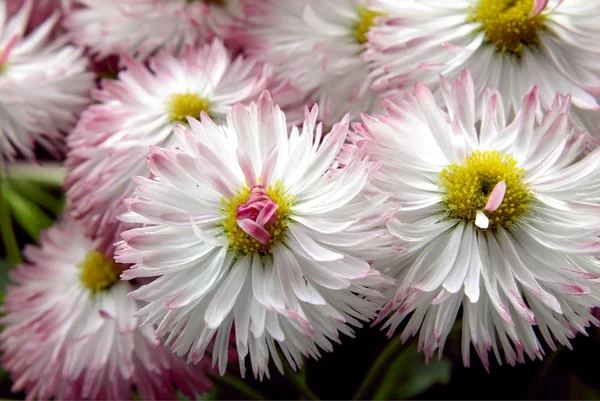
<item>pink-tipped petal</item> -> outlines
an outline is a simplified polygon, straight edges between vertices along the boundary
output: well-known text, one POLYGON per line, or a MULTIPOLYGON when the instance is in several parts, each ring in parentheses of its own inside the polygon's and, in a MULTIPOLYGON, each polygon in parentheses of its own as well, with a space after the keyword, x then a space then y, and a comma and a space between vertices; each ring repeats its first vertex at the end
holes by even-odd
POLYGON ((539 14, 545 9, 549 2, 549 0, 534 0, 534 5, 532 10, 530 14, 531 17, 535 16, 539 14))
POLYGON ((245 150, 239 147, 236 152, 236 156, 240 167, 242 171, 247 182, 247 186, 253 187, 257 185, 256 173, 252 162, 249 156, 245 150))
POLYGON ((271 180, 272 174, 276 164, 278 155, 278 150, 274 145, 268 152, 265 158, 261 174, 261 184, 264 186, 268 186, 271 180))
POLYGON ((6 63, 8 60, 12 50, 16 44, 19 38, 17 35, 13 35, 4 49, 0 49, 0 61, 0 66, 6 63))

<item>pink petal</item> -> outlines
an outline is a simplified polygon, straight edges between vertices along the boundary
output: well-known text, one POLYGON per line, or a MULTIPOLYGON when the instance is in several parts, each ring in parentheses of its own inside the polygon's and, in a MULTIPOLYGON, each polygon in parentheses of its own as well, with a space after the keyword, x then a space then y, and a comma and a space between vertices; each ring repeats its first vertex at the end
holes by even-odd
POLYGON ((239 227, 245 232, 253 238, 262 243, 265 244, 271 239, 271 234, 268 232, 261 226, 254 221, 247 219, 242 219, 237 221, 239 227))
POLYGON ((12 50, 19 38, 17 35, 13 35, 8 42, 8 43, 4 49, 0 49, 0 61, 0 65, 1 65, 5 64, 8 60, 12 50))
POLYGON ((504 180, 496 184, 489 198, 484 210, 491 212, 497 210, 500 206, 505 196, 506 190, 506 184, 504 180))
POLYGON ((273 202, 268 202, 265 206, 260 212, 256 220, 256 223, 261 226, 265 226, 267 224, 272 223, 275 219, 275 213, 279 206, 273 202))
POLYGON ((261 182, 263 186, 268 186, 270 182, 273 171, 277 161, 278 154, 278 150, 274 145, 268 152, 265 158, 261 174, 261 182))
POLYGON ((254 167, 252 162, 249 156, 245 150, 239 147, 236 152, 238 163, 242 171, 247 182, 247 186, 253 187, 257 185, 256 175, 254 167))
POLYGON ((534 0, 534 4, 533 9, 530 14, 531 17, 535 16, 539 14, 545 9, 548 4, 549 0, 534 0))

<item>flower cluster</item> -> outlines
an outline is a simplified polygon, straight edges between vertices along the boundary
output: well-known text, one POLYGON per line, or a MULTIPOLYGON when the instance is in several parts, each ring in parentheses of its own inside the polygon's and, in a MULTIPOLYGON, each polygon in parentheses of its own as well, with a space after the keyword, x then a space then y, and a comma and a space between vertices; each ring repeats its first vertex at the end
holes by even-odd
POLYGON ((208 375, 225 373, 234 359, 243 378, 249 362, 254 378, 270 377, 270 361, 283 374, 285 363, 297 370, 305 357, 318 358, 361 326, 381 322, 391 338, 400 328, 402 341, 415 335, 426 358, 441 352, 456 321, 461 320, 463 363, 469 366, 471 348, 488 369, 490 352, 510 364, 540 357, 600 322, 591 311, 600 306, 600 149, 595 138, 600 138, 600 0, 328 0, 130 0, 0 1, 0 179, 18 158, 33 161, 40 155, 64 159, 66 207, 63 217, 22 253, 27 261, 12 271, 1 320, 0 346, 4 368, 13 375, 15 391, 24 390, 30 399, 168 399, 181 393, 195 398, 213 385, 208 375))

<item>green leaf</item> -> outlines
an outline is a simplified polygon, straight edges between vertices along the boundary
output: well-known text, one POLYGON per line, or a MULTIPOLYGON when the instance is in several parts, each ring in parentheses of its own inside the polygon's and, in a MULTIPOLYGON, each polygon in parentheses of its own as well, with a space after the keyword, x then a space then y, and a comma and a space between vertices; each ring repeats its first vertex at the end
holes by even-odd
POLYGON ((208 401, 217 400, 217 388, 213 386, 213 388, 209 391, 204 393, 196 398, 197 401, 208 401))
MULTIPOLYGON (((8 170, 8 177, 15 180, 25 180, 32 181, 36 183, 56 188, 63 184, 67 169, 58 163, 50 163, 42 165, 38 165, 26 162, 16 162, 11 164, 10 168, 8 170)), ((0 176, 4 176, 2 169, 0 169, 0 176)))
POLYGON ((423 354, 418 352, 414 341, 411 345, 403 350, 390 365, 383 377, 373 399, 381 400, 386 399, 411 399, 427 390, 432 386, 438 383, 447 384, 450 379, 452 364, 445 357, 440 360, 434 359, 429 362, 429 364, 425 364, 423 354))
POLYGON ((7 261, 10 265, 15 265, 22 262, 19 246, 15 234, 9 205, 3 195, 4 184, 0 181, 0 237, 5 249, 7 261))
POLYGON ((231 388, 244 395, 244 399, 265 400, 265 396, 255 390, 243 380, 233 375, 228 374, 221 376, 208 372, 207 374, 211 380, 215 383, 215 385, 231 388))
POLYGON ((0 304, 4 303, 3 302, 6 291, 6 287, 10 282, 9 277, 8 279, 8 274, 11 268, 11 266, 9 262, 5 260, 0 260, 0 304))
POLYGON ((568 377, 569 399, 586 400, 600 400, 600 392, 591 385, 584 381, 582 378, 575 374, 570 374, 568 377))
POLYGON ((32 201, 24 197, 7 184, 5 181, 2 190, 2 197, 5 199, 9 206, 15 219, 19 224, 29 235, 33 239, 37 242, 41 231, 42 230, 52 225, 52 220, 32 201))
POLYGON ((439 383, 444 385, 448 384, 450 379, 452 366, 449 360, 444 358, 440 360, 434 359, 427 365, 423 364, 415 366, 409 373, 410 373, 408 378, 404 385, 400 387, 396 397, 404 399, 410 399, 424 392, 434 385, 439 383))
POLYGON ((62 210, 63 204, 62 200, 56 198, 46 191, 43 186, 30 180, 16 179, 9 179, 10 187, 42 207, 58 216, 62 210))

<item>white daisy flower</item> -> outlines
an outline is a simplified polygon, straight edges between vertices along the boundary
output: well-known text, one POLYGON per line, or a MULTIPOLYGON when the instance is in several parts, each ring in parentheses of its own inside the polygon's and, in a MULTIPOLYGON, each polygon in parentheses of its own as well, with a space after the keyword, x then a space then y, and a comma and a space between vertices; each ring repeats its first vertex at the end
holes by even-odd
MULTIPOLYGON (((373 86, 379 91, 400 88, 410 89, 418 81, 437 89, 439 73, 453 80, 465 67, 471 71, 475 84, 475 94, 480 99, 486 86, 497 87, 502 95, 504 109, 513 115, 518 111, 522 100, 531 85, 537 85, 540 96, 540 106, 551 107, 556 91, 564 95, 571 94, 573 107, 572 117, 579 126, 584 127, 599 137, 597 125, 579 117, 580 110, 600 110, 594 95, 600 94, 600 48, 596 45, 600 40, 600 25, 598 21, 599 0, 515 0, 459 0, 455 1, 433 0, 377 0, 388 12, 389 20, 368 34, 372 50, 364 55, 374 63, 379 78, 373 86)), ((596 123, 600 118, 596 112, 596 123)))
POLYGON ((441 350, 462 305, 462 345, 464 364, 469 365, 470 342, 487 368, 489 351, 493 350, 500 364, 500 348, 509 364, 524 360, 524 354, 541 359, 544 352, 538 338, 538 332, 552 350, 556 341, 566 346, 577 332, 584 333, 589 322, 600 323, 588 311, 600 303, 599 224, 600 148, 582 158, 583 138, 567 121, 571 98, 556 97, 550 111, 540 120, 535 119, 541 96, 536 86, 528 92, 514 120, 506 122, 501 95, 495 90, 486 89, 481 104, 476 104, 474 83, 466 70, 454 83, 440 81, 445 108, 438 107, 431 92, 422 84, 417 84, 414 95, 406 94, 398 104, 386 103, 387 117, 365 117, 357 133, 364 138, 359 143, 371 158, 383 163, 372 182, 383 191, 390 192, 399 205, 395 220, 387 225, 405 251, 376 266, 400 282, 397 290, 381 313, 381 318, 391 314, 387 324, 390 336, 402 321, 410 316, 402 335, 404 339, 420 331, 419 344, 428 359, 436 349, 441 350))
POLYGON ((125 211, 122 201, 131 195, 134 185, 130 178, 134 175, 148 175, 146 156, 150 145, 166 147, 174 146, 174 139, 171 134, 175 125, 186 122, 186 116, 199 117, 202 110, 219 122, 223 122, 234 103, 254 100, 269 84, 272 75, 271 70, 260 63, 240 56, 233 59, 220 40, 194 50, 190 48, 178 59, 163 51, 149 60, 149 68, 127 55, 121 56, 127 70, 120 72, 118 80, 102 80, 101 85, 102 89, 94 91, 93 98, 99 102, 83 112, 79 123, 68 139, 70 150, 66 164, 71 167, 66 179, 67 194, 73 214, 84 221, 91 233, 104 238, 102 250, 110 254, 113 242, 119 239, 121 227, 115 216, 125 211))
POLYGON ((0 159, 12 160, 20 154, 29 159, 35 159, 34 148, 36 142, 57 156, 64 145, 64 134, 74 126, 80 111, 84 109, 89 102, 88 93, 93 84, 93 74, 86 71, 88 64, 81 51, 70 45, 62 38, 49 42, 49 36, 60 15, 54 14, 29 34, 25 34, 33 5, 31 0, 25 2, 16 14, 7 19, 7 0, 0 0, 0 159))
POLYGON ((135 390, 142 399, 176 399, 174 383, 180 383, 182 392, 194 398, 211 387, 211 383, 201 369, 192 369, 180 358, 175 357, 161 346, 149 327, 138 327, 137 302, 125 296, 136 287, 118 278, 123 268, 96 250, 97 242, 86 237, 82 228, 70 218, 41 233, 41 247, 26 247, 24 255, 30 263, 21 265, 9 275, 15 286, 9 286, 2 309, 5 314, 2 318, 3 329, 0 338, 3 368, 11 373, 13 378, 13 392, 25 391, 28 399, 133 399, 135 390))
POLYGON ((232 24, 244 16, 243 0, 212 0, 204 1, 170 0, 74 0, 78 6, 66 17, 65 25, 70 29, 72 39, 80 45, 90 47, 95 54, 102 58, 111 54, 126 53, 132 54, 141 59, 145 59, 160 49, 177 54, 181 52, 186 45, 195 45, 213 38, 215 34, 226 35, 232 24))
POLYGON ((343 169, 330 169, 346 138, 349 118, 334 126, 330 134, 322 136, 321 124, 316 125, 318 110, 316 105, 308 115, 301 130, 295 127, 288 133, 285 116, 265 92, 256 104, 234 106, 226 125, 218 126, 204 113, 199 121, 189 118, 190 131, 179 125, 176 130, 181 142, 179 150, 152 149, 148 163, 154 179, 137 178, 136 199, 129 200, 129 212, 120 217, 124 222, 146 225, 123 233, 124 243, 117 249, 117 261, 136 264, 124 273, 122 278, 157 277, 153 282, 131 293, 134 297, 149 302, 140 312, 149 324, 158 324, 157 334, 180 355, 189 354, 188 361, 198 362, 213 336, 220 372, 227 364, 226 345, 233 326, 242 375, 245 371, 244 361, 249 352, 254 376, 269 375, 268 362, 271 356, 280 372, 282 365, 275 347, 276 343, 293 368, 302 364, 301 355, 319 357, 319 348, 332 351, 331 341, 339 342, 339 332, 352 336, 350 325, 357 326, 372 317, 379 304, 364 298, 381 296, 372 287, 388 283, 367 263, 386 253, 390 240, 386 230, 378 227, 389 209, 382 194, 368 200, 360 194, 376 166, 364 158, 356 158, 343 169))
POLYGON ((275 66, 280 75, 319 103, 323 121, 327 127, 338 121, 348 112, 353 120, 362 112, 374 112, 379 110, 379 98, 370 88, 371 82, 368 65, 361 59, 361 53, 365 50, 366 34, 380 14, 373 11, 369 0, 332 0, 328 1, 312 0, 303 1, 291 0, 259 0, 255 6, 256 10, 249 18, 248 34, 250 38, 247 52, 275 66))

